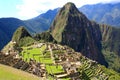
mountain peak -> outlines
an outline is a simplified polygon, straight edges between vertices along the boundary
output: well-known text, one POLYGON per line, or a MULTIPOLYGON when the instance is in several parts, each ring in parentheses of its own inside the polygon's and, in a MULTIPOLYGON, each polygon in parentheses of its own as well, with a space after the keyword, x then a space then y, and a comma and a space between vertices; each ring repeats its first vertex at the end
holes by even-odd
POLYGON ((64 5, 64 6, 69 9, 75 7, 76 7, 74 3, 70 2, 69 2, 64 5))
MULTIPOLYGON (((75 5, 73 3, 69 2, 65 4, 60 10, 54 20, 50 28, 51 28, 51 32, 52 32, 54 38, 59 42, 63 41, 62 40, 62 34, 65 30, 68 31, 71 29, 73 29, 72 32, 74 29, 77 30, 79 28, 86 27, 88 25, 89 25, 90 22, 89 21, 86 17, 85 15, 80 12, 79 11, 75 5), (83 25, 81 24, 85 23, 85 26, 81 26, 83 25), (59 29, 61 30, 58 30, 59 29)), ((77 31, 73 31, 76 32, 77 32, 77 31)))
POLYGON ((65 15, 71 15, 80 13, 76 6, 75 7, 74 3, 69 2, 65 4, 61 9, 59 13, 60 13, 60 16, 62 13, 63 17, 65 15))
POLYGON ((18 28, 14 33, 13 38, 12 36, 12 41, 20 42, 19 41, 19 40, 25 37, 29 37, 27 36, 31 37, 31 36, 27 30, 22 26, 18 28))
POLYGON ((51 33, 54 39, 59 43, 64 44, 62 45, 67 45, 72 48, 76 51, 83 53, 83 55, 84 55, 90 58, 99 62, 99 63, 107 65, 107 63, 105 61, 103 56, 100 51, 101 51, 99 47, 100 47, 100 40, 101 38, 98 39, 98 38, 94 32, 100 30, 98 30, 92 26, 91 22, 89 21, 85 15, 80 12, 79 11, 73 3, 68 3, 64 5, 59 12, 55 18, 51 26, 51 33))

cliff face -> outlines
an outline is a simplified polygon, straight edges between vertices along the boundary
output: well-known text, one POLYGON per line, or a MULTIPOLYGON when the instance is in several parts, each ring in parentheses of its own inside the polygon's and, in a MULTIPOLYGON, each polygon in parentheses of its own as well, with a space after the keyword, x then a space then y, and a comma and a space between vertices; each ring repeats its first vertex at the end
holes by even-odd
POLYGON ((78 10, 74 4, 72 3, 67 3, 67 4, 63 6, 57 15, 55 19, 52 24, 50 29, 53 37, 56 41, 64 45, 67 45, 73 48, 75 51, 82 52, 83 56, 84 54, 85 56, 97 61, 102 64, 106 65, 107 67, 107 64, 105 60, 103 55, 101 53, 101 41, 102 37, 100 33, 100 30, 99 25, 95 24, 97 23, 91 22, 87 19, 85 15, 78 11, 78 10))

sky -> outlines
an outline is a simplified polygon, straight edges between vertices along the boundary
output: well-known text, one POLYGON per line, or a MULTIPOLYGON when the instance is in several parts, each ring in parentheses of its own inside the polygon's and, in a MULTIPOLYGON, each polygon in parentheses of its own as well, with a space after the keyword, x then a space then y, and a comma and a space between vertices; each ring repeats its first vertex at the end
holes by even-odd
POLYGON ((120 0, 0 0, 0 18, 13 17, 18 18, 22 20, 25 20, 30 19, 39 15, 46 12, 46 11, 50 9, 54 9, 60 7, 61 7, 68 2, 72 2, 78 7, 80 7, 87 4, 91 4, 104 3, 113 3, 120 2, 120 0))

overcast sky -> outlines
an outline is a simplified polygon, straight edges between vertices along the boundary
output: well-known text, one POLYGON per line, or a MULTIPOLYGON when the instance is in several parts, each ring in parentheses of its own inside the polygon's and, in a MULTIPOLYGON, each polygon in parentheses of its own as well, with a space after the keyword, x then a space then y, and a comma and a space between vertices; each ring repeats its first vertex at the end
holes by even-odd
POLYGON ((68 2, 72 2, 78 7, 80 7, 87 4, 91 4, 102 3, 111 3, 120 2, 120 0, 0 0, 0 18, 5 17, 15 17, 23 20, 32 18, 37 16, 41 14, 42 13, 46 12, 47 10, 56 8, 61 7, 68 2))

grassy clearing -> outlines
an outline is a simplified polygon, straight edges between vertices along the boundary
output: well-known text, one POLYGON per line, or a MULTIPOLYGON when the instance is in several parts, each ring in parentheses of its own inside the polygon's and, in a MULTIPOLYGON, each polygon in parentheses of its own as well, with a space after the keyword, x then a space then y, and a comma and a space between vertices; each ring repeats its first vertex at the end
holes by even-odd
POLYGON ((36 76, 23 71, 16 69, 15 69, 11 67, 10 67, 0 64, 0 80, 41 80, 43 79, 39 78, 36 76))

